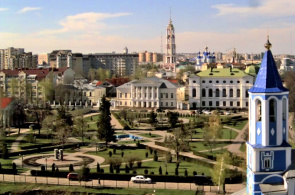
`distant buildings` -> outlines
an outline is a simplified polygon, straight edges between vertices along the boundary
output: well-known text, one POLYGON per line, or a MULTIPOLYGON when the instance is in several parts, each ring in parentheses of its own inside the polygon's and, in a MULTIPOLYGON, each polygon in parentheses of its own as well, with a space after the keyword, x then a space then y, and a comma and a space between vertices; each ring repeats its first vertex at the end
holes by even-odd
POLYGON ((216 63, 215 53, 214 52, 210 53, 208 50, 208 48, 206 45, 205 50, 201 55, 201 52, 199 52, 196 58, 196 64, 195 68, 196 70, 200 70, 202 69, 202 65, 205 63, 209 64, 214 63, 216 63))
POLYGON ((163 61, 163 55, 159 53, 152 52, 148 52, 147 51, 143 52, 140 52, 139 55, 139 63, 155 63, 163 61))
POLYGON ((279 71, 281 72, 290 71, 294 71, 295 69, 295 61, 289 58, 283 58, 281 61, 281 63, 279 71))
POLYGON ((32 52, 24 52, 24 48, 18 48, 10 47, 6 49, 0 49, 0 66, 1 70, 6 69, 25 68, 33 68, 37 67, 37 57, 32 54, 32 52))

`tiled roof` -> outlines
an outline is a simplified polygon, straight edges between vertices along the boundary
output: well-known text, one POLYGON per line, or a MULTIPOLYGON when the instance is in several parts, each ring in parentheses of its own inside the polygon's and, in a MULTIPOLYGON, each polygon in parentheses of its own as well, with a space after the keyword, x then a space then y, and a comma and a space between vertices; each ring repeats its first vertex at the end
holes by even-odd
POLYGON ((13 98, 8 97, 6 98, 1 98, 1 108, 4 109, 5 108, 12 102, 13 98))
POLYGON ((261 63, 260 69, 257 76, 254 86, 249 90, 249 92, 256 93, 276 93, 281 92, 288 91, 287 89, 283 87, 282 81, 277 69, 276 64, 273 57, 272 52, 269 50, 265 52, 263 59, 261 63))
POLYGON ((98 86, 102 84, 104 82, 102 81, 98 81, 96 84, 96 86, 98 86))

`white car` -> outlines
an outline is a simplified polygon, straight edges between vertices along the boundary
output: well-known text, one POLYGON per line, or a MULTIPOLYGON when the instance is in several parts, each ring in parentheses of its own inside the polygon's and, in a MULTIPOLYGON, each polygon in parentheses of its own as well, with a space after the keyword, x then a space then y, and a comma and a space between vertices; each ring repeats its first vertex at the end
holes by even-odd
POLYGON ((141 175, 138 175, 134 177, 131 177, 131 181, 135 183, 152 183, 152 182, 151 178, 148 178, 141 175))
POLYGON ((225 115, 231 115, 231 112, 224 112, 225 115))

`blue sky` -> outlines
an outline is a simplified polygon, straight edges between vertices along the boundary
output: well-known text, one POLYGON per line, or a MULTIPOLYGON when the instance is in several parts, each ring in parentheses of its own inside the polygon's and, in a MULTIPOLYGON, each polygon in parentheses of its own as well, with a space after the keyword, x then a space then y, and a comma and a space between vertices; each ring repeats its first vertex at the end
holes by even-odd
POLYGON ((143 50, 160 52, 161 38, 161 32, 163 36, 163 45, 165 45, 165 30, 170 17, 170 6, 172 11, 172 20, 175 27, 176 35, 177 52, 197 52, 207 45, 211 51, 219 51, 226 52, 236 47, 237 51, 251 53, 264 51, 263 45, 268 33, 273 46, 273 53, 290 53, 294 54, 295 50, 295 24, 295 0, 242 0, 238 1, 216 0, 205 1, 197 0, 145 0, 61 0, 0 0, 0 48, 12 47, 23 47, 28 51, 35 53, 42 53, 57 49, 71 49, 75 52, 91 53, 100 52, 121 52, 126 45, 131 52, 138 52, 143 50))

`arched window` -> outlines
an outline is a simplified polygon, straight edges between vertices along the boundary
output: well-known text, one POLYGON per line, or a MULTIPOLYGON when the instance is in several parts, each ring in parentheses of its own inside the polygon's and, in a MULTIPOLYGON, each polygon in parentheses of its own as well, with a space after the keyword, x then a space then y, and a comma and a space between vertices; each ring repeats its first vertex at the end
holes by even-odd
POLYGON ((223 89, 222 93, 223 91, 223 97, 226 97, 226 89, 223 89))
POLYGON ((213 90, 211 89, 209 89, 209 97, 213 97, 213 90))
POLYGON ((202 97, 206 97, 206 89, 203 88, 202 91, 202 97))
POLYGON ((240 89, 237 89, 237 97, 240 97, 240 89))
POLYGON ((197 105, 196 101, 195 103, 194 101, 192 104, 193 109, 196 109, 197 105))
POLYGON ((192 93, 192 97, 196 97, 196 90, 197 89, 193 88, 192 93))
POLYGON ((216 80, 216 83, 219 83, 219 80, 216 80))
POLYGON ((232 84, 233 82, 231 79, 230 83, 232 84))
POLYGON ((233 89, 230 89, 230 97, 233 97, 233 89))
POLYGON ((256 100, 256 121, 261 121, 261 116, 262 112, 261 105, 261 101, 260 100, 256 100))
POLYGON ((283 120, 286 120, 286 112, 287 108, 285 107, 287 107, 286 100, 284 97, 283 102, 283 117, 282 115, 283 120))
POLYGON ((220 90, 218 89, 216 89, 215 93, 215 97, 220 97, 220 90))
POLYGON ((205 83, 205 80, 203 80, 202 83, 205 83))
POLYGON ((194 81, 193 79, 193 83, 196 83, 195 79, 194 81))
POLYGON ((273 99, 272 98, 269 102, 269 121, 271 122, 275 122, 276 120, 276 113, 275 115, 276 111, 276 101, 273 99))
POLYGON ((209 83, 212 83, 211 79, 210 81, 209 79, 209 83))

